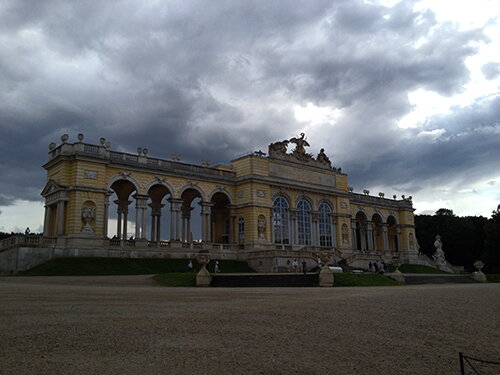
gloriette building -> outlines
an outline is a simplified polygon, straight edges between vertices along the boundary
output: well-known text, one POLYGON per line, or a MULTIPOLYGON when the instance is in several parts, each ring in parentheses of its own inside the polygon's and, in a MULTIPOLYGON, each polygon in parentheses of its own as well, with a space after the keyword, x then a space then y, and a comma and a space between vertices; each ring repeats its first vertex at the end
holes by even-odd
POLYGON ((333 262, 344 262, 350 265, 366 267, 369 261, 382 260, 390 263, 395 256, 403 263, 419 262, 411 198, 388 199, 381 193, 374 197, 366 190, 357 194, 349 187, 347 174, 333 166, 323 149, 315 156, 308 152, 309 145, 303 133, 297 137, 270 144, 267 154, 259 151, 233 159, 230 166, 210 166, 209 161, 198 165, 184 163, 175 155, 169 160, 149 156, 147 149, 138 148, 135 154, 113 151, 109 142, 102 138, 99 145, 86 143, 81 133, 77 142, 70 143, 67 134, 61 137, 62 144, 50 144, 49 160, 44 166, 47 172, 47 182, 42 192, 45 202, 44 236, 29 236, 0 244, 0 272, 25 269, 53 257, 71 256, 192 258, 201 249, 210 251, 212 258, 245 260, 258 271, 287 271, 294 259, 306 259, 310 266, 315 264, 319 250, 330 250, 333 262))

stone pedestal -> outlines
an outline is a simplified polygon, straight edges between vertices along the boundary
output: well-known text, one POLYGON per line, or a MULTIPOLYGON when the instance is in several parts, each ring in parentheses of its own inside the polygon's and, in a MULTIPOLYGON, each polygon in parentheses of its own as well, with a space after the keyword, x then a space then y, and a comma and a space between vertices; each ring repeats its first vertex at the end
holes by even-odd
POLYGON ((334 275, 332 270, 327 266, 323 266, 319 274, 319 286, 322 287, 333 287, 334 285, 334 275))
POLYGON ((196 286, 202 287, 206 287, 210 286, 212 277, 208 271, 205 267, 202 267, 196 276, 196 286))
POLYGON ((475 271, 477 272, 473 272, 472 276, 474 280, 478 281, 479 282, 487 282, 487 279, 485 274, 481 271, 475 271))
POLYGON ((405 283, 405 279, 402 273, 397 268, 396 271, 393 272, 389 274, 387 274, 387 276, 400 283, 405 283))

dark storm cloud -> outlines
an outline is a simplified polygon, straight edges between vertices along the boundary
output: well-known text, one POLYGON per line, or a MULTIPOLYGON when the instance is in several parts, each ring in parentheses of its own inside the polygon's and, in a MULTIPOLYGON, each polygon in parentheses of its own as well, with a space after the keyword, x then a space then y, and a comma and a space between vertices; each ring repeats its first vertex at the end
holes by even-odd
MULTIPOLYGON (((44 183, 44 172, 40 167, 46 159, 47 145, 67 132, 74 140, 79 131, 86 135, 85 141, 95 144, 101 135, 112 141, 114 149, 132 152, 139 146, 148 148, 152 156, 167 158, 173 153, 181 155, 184 161, 199 162, 207 158, 215 163, 229 160, 240 153, 266 147, 271 142, 296 135, 305 126, 294 119, 293 105, 311 103, 343 109, 338 123, 311 133, 315 153, 321 146, 331 150, 354 182, 381 183, 383 178, 394 183, 425 177, 429 169, 443 172, 464 158, 453 150, 457 147, 467 147, 471 155, 466 167, 471 169, 490 147, 494 137, 483 135, 473 123, 482 115, 483 127, 494 126, 486 104, 453 113, 453 121, 444 118, 431 120, 427 129, 443 128, 447 130, 439 145, 396 127, 397 121, 411 110, 407 97, 408 92, 421 88, 448 95, 459 92, 470 76, 463 61, 477 50, 474 43, 488 41, 480 30, 459 31, 453 24, 438 24, 432 12, 413 12, 413 2, 405 1, 391 8, 355 1, 281 2, 162 2, 145 4, 123 1, 54 2, 50 1, 4 1, 0 8, 0 144, 2 148, 0 205, 9 205, 16 199, 37 200, 44 183), (454 130, 457 124, 469 134, 470 146, 454 130), (448 157, 435 160, 441 150, 446 150, 448 157)), ((493 70, 487 66, 485 76, 493 70)))

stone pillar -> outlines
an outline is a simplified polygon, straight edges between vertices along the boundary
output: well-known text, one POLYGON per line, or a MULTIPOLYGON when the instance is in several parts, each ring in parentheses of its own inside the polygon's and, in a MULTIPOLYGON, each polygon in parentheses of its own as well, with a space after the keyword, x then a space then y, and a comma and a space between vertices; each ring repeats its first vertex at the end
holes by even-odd
POLYGON ((44 221, 44 227, 43 236, 45 237, 49 237, 50 235, 50 229, 51 215, 50 210, 51 212, 51 207, 48 205, 45 206, 44 221))
POLYGON ((336 217, 332 216, 331 218, 331 222, 332 240, 332 246, 337 247, 338 247, 337 241, 336 224, 336 217))
POLYGON ((389 251, 388 230, 388 224, 382 224, 383 234, 383 242, 384 250, 383 248, 384 253, 387 253, 389 251))
POLYGON ((297 217, 297 209, 290 209, 290 221, 291 219, 290 231, 289 236, 290 234, 290 244, 294 245, 298 244, 298 238, 297 217))
POLYGON ((178 199, 171 198, 169 199, 171 211, 171 230, 170 239, 174 241, 180 241, 180 229, 181 211, 183 199, 178 199))
POLYGON ((135 236, 136 240, 139 239, 146 239, 146 218, 147 202, 150 196, 144 195, 136 194, 133 196, 136 200, 136 218, 135 227, 136 225, 135 236))
POLYGON ((358 250, 357 235, 356 231, 357 229, 357 222, 354 220, 351 221, 352 231, 352 244, 353 250, 358 250))
POLYGON ((57 203, 56 220, 56 235, 59 236, 64 235, 64 231, 65 211, 65 201, 60 201, 57 203))
POLYGON ((120 209, 118 209, 117 216, 117 238, 120 239, 122 238, 122 230, 121 226, 122 220, 122 214, 120 209))
POLYGON ((373 223, 371 222, 367 222, 367 235, 368 249, 371 253, 374 249, 374 245, 373 228, 373 223))
POLYGON ((400 239, 401 231, 399 225, 398 225, 396 229, 396 243, 397 251, 402 251, 401 247, 400 246, 400 239))
POLYGON ((103 223, 103 237, 106 238, 108 237, 108 228, 109 208, 109 197, 113 194, 109 192, 105 194, 104 199, 104 204, 103 223))
MULTIPOLYGON (((236 235, 236 226, 237 228, 236 219, 236 211, 234 206, 232 205, 228 205, 229 211, 229 225, 228 242, 229 244, 233 244, 237 242, 236 235)), ((266 226, 266 231, 267 229, 267 224, 266 226)))
POLYGON ((138 201, 136 201, 136 209, 135 228, 135 239, 139 239, 141 237, 140 228, 141 230, 140 219, 143 216, 141 215, 140 214, 140 209, 138 206, 138 201))
POLYGON ((161 212, 160 214, 156 216, 156 241, 159 242, 161 241, 161 212))
POLYGON ((117 215, 118 213, 117 222, 117 235, 118 239, 125 240, 127 239, 127 224, 128 206, 133 202, 126 200, 125 201, 119 200, 114 201, 117 205, 117 215))
POLYGON ((319 223, 319 212, 313 211, 315 212, 311 212, 312 227, 311 230, 311 242, 312 246, 320 246, 320 242, 319 223))
POLYGON ((367 249, 367 231, 365 226, 360 225, 359 231, 360 235, 360 245, 361 251, 366 251, 367 249))
POLYGON ((123 227, 122 240, 125 241, 127 240, 127 233, 128 215, 128 206, 124 211, 122 217, 123 223, 123 227))
POLYGON ((214 204, 210 202, 200 202, 201 207, 202 225, 202 240, 205 242, 211 242, 211 208, 214 204))

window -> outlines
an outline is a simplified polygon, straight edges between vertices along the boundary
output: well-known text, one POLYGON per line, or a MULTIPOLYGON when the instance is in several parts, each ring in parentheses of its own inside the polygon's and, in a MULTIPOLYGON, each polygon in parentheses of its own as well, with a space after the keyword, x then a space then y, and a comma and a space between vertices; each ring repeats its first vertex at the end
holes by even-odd
POLYGON ((279 197, 274 200, 273 205, 273 217, 272 215, 273 224, 274 242, 278 244, 290 244, 289 233, 289 205, 285 198, 279 197))
POLYGON ((321 203, 319 206, 319 232, 320 246, 327 246, 331 247, 333 242, 332 239, 332 211, 329 205, 325 203, 321 203))
POLYGON ((297 209, 298 207, 297 216, 298 245, 312 245, 312 237, 311 214, 311 206, 306 200, 302 200, 298 202, 297 209))

